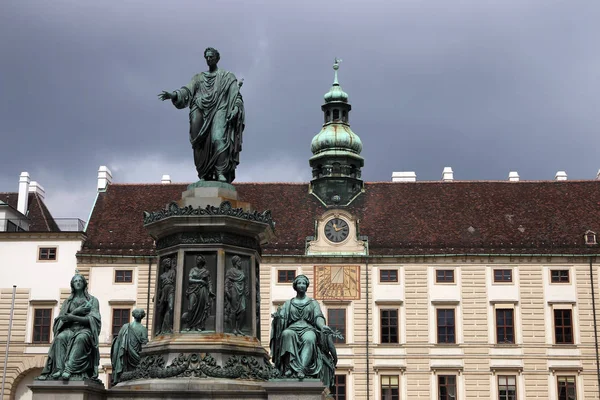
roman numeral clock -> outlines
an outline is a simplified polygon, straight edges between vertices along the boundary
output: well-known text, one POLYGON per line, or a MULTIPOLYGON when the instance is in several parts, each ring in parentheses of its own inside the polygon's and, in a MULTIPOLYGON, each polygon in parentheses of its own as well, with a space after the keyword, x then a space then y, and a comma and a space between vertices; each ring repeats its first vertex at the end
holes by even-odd
POLYGON ((344 219, 340 218, 331 218, 325 225, 324 229, 325 237, 329 240, 334 243, 338 243, 342 242, 348 238, 349 232, 349 225, 344 219))

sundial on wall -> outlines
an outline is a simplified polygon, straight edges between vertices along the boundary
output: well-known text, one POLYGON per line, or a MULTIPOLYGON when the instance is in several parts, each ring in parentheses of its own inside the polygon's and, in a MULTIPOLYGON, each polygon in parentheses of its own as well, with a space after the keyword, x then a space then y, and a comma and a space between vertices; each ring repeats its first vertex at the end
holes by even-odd
POLYGON ((321 300, 356 300, 360 299, 360 266, 356 265, 323 265, 321 266, 315 266, 314 272, 315 278, 314 298, 321 300))

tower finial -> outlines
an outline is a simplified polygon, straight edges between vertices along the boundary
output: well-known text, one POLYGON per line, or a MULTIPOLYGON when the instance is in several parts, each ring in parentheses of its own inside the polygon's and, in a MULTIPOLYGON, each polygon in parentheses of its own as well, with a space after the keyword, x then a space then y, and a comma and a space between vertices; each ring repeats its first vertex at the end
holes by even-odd
POLYGON ((338 81, 338 77, 337 72, 339 68, 339 63, 343 60, 336 57, 335 56, 333 68, 335 72, 334 73, 334 80, 333 84, 335 85, 339 85, 338 81))

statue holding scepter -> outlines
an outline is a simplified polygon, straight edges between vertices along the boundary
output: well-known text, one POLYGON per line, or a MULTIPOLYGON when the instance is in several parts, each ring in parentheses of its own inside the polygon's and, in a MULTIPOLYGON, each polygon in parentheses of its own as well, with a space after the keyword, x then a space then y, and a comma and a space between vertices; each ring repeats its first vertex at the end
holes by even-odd
POLYGON ((170 99, 177 109, 189 108, 189 138, 193 148, 194 160, 198 174, 199 180, 218 181, 230 183, 235 179, 235 170, 239 162, 239 153, 241 149, 245 116, 243 100, 240 91, 241 85, 233 73, 216 67, 220 59, 220 54, 216 49, 209 47, 204 52, 204 57, 207 63, 209 70, 195 75, 187 85, 173 92, 163 91, 158 96, 161 101, 170 99))
POLYGON ((326 387, 334 386, 335 367, 339 358, 333 342, 334 338, 343 338, 339 332, 332 330, 327 324, 317 301, 307 296, 306 292, 310 283, 308 278, 304 275, 298 275, 293 282, 293 287, 297 294, 294 298, 285 302, 273 315, 270 343, 272 360, 275 366, 284 378, 316 378, 321 380, 326 387))

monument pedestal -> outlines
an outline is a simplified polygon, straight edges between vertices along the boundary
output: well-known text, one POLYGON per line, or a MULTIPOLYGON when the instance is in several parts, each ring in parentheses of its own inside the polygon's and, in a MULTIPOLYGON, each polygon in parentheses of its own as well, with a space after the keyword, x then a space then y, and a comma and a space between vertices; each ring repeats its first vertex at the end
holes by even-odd
POLYGON ((189 378, 155 379, 145 379, 120 383, 107 392, 106 400, 128 400, 135 398, 148 400, 171 399, 185 399, 194 400, 223 399, 268 400, 261 382, 244 381, 229 379, 201 379, 191 377, 189 378))
POLYGON ((36 380, 29 387, 33 392, 32 400, 105 400, 106 392, 103 384, 87 380, 83 381, 68 381, 56 380, 40 381, 36 380))
POLYGON ((282 379, 267 382, 263 384, 268 396, 267 400, 322 400, 326 399, 325 394, 325 387, 321 381, 314 379, 306 379, 302 381, 294 380, 286 380, 282 379))

